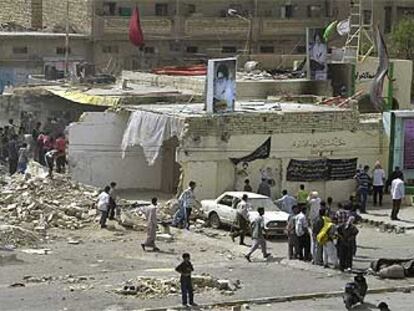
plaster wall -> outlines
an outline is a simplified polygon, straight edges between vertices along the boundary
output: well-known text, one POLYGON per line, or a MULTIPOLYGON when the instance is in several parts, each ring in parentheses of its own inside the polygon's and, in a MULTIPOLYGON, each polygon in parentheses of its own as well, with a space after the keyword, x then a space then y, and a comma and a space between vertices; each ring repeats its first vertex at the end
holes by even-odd
MULTIPOLYGON (((399 109, 412 109, 411 98, 411 89, 413 73, 413 62, 409 60, 392 59, 391 61, 394 65, 393 76, 395 80, 393 83, 393 97, 399 102, 399 109)), ((379 61, 378 58, 371 57, 366 59, 366 61, 357 65, 356 70, 357 77, 356 82, 356 90, 364 89, 368 93, 372 81, 372 77, 374 76, 377 70, 379 61)), ((383 96, 387 98, 389 87, 389 79, 385 79, 383 96)))
POLYGON ((117 182, 120 189, 148 189, 159 190, 161 187, 161 176, 163 159, 161 155, 153 166, 148 166, 145 160, 142 148, 138 147, 128 150, 126 157, 122 159, 121 145, 122 137, 128 121, 128 114, 120 114, 109 112, 90 112, 84 114, 79 122, 73 123, 68 127, 70 145, 68 150, 70 170, 72 177, 76 180, 83 183, 101 187, 106 185, 113 181, 117 182))
MULTIPOLYGON (((272 189, 272 196, 275 198, 280 196, 281 190, 286 189, 291 193, 296 193, 301 182, 291 182, 286 180, 286 173, 290 159, 315 159, 323 157, 347 159, 357 157, 359 164, 373 166, 376 160, 385 161, 383 155, 386 151, 381 146, 379 128, 373 128, 369 130, 347 131, 335 131, 304 135, 299 133, 281 134, 272 134, 272 147, 269 159, 253 161, 249 163, 249 178, 254 191, 258 188, 260 180, 260 169, 271 168, 277 185, 272 189)), ((198 182, 197 197, 203 199, 215 197, 225 191, 234 189, 235 167, 228 158, 233 157, 241 157, 249 154, 262 144, 270 135, 233 135, 227 143, 222 142, 219 138, 211 136, 202 137, 201 142, 197 145, 192 144, 182 149, 179 155, 184 171, 184 185, 191 180, 198 182)), ((355 189, 355 183, 352 179, 344 181, 310 182, 304 183, 307 189, 317 190, 323 198, 331 195, 337 200, 345 200, 355 189)))

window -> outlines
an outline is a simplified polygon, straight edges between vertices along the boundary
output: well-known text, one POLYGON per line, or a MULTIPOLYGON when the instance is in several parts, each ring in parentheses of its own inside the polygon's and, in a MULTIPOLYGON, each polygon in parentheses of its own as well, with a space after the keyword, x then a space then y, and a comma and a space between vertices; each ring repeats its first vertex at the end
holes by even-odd
POLYGON ((116 12, 116 3, 114 2, 104 2, 103 5, 103 9, 104 15, 109 16, 114 16, 116 12))
POLYGON ((319 5, 308 5, 307 10, 307 17, 310 18, 316 18, 321 17, 321 6, 319 5))
POLYGON ((372 13, 372 11, 370 10, 364 10, 363 13, 363 25, 371 25, 372 13))
MULTIPOLYGON (((66 52, 66 48, 64 47, 57 47, 56 50, 56 54, 60 55, 64 55, 66 52)), ((69 55, 71 53, 71 49, 69 47, 68 51, 69 55)))
POLYGON ((385 7, 384 10, 385 10, 384 25, 384 33, 390 33, 392 29, 392 7, 385 7))
POLYGON ((187 49, 187 53, 198 53, 198 47, 196 46, 188 46, 187 49))
POLYGON ((128 7, 120 7, 118 10, 120 16, 131 16, 132 14, 132 8, 128 7))
POLYGON ((170 47, 169 48, 171 52, 179 52, 181 51, 180 44, 175 42, 171 42, 173 43, 170 43, 170 47))
POLYGON ((155 5, 155 15, 158 16, 168 16, 168 4, 160 3, 156 4, 155 5))
POLYGON ((107 45, 102 47, 102 52, 106 54, 110 53, 115 54, 119 53, 119 47, 115 45, 107 45))
POLYGON ((188 14, 192 14, 196 13, 196 6, 193 4, 188 4, 188 14))
POLYGON ((12 48, 13 54, 27 54, 28 52, 28 48, 26 47, 14 47, 12 48))
POLYGON ((274 46, 261 46, 260 49, 260 53, 274 53, 274 46))
POLYGON ((293 13, 294 9, 293 5, 285 5, 281 7, 281 18, 289 18, 293 17, 293 13))
POLYGON ((219 204, 224 205, 231 207, 233 204, 234 197, 233 199, 233 197, 229 195, 225 195, 219 202, 219 204))
POLYGON ((397 7, 397 14, 399 17, 404 16, 410 16, 414 15, 414 7, 397 7))
POLYGON ((155 52, 155 48, 153 47, 144 47, 144 53, 147 54, 154 54, 155 52))
POLYGON ((234 46, 223 46, 222 49, 222 53, 235 53, 237 52, 237 48, 234 46))

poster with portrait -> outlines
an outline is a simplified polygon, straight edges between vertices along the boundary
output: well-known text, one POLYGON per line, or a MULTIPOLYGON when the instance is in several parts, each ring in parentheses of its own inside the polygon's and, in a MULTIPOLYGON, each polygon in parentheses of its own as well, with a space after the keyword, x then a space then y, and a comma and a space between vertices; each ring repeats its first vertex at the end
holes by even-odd
POLYGON ((327 45, 324 41, 323 36, 324 30, 317 28, 307 28, 307 33, 306 37, 307 45, 307 75, 308 79, 315 80, 326 80, 327 78, 328 67, 327 64, 327 55, 328 49, 327 45))
POLYGON ((223 59, 212 59, 208 61, 206 105, 206 111, 209 113, 216 113, 233 112, 234 110, 236 95, 236 58, 225 58, 223 59))

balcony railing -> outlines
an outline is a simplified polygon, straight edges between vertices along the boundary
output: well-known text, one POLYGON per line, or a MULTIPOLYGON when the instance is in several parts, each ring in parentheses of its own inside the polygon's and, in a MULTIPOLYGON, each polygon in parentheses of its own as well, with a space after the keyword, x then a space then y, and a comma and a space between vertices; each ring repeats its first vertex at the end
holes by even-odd
POLYGON ((261 20, 260 27, 260 32, 262 36, 283 35, 306 35, 306 27, 315 28, 322 28, 326 26, 325 24, 326 22, 323 18, 313 19, 275 19, 265 18, 261 20))
MULTIPOLYGON (((167 18, 157 17, 145 17, 141 19, 141 23, 144 34, 150 34, 167 35, 171 34, 172 30, 172 20, 167 18)), ((97 23, 102 25, 102 30, 104 34, 123 34, 128 33, 130 17, 107 17, 99 17, 103 22, 97 23)))
MULTIPOLYGON (((154 17, 142 17, 141 21, 144 34, 170 36, 176 31, 187 36, 193 37, 200 36, 234 37, 238 39, 245 36, 249 32, 250 20, 228 17, 221 18, 219 17, 192 17, 188 18, 176 29, 173 24, 173 19, 168 17, 154 17)), ((253 36, 263 37, 294 35, 304 35, 306 31, 306 27, 323 28, 328 21, 323 18, 317 18, 311 19, 307 18, 301 19, 297 18, 293 19, 259 18, 252 21, 253 25, 253 36)), ((119 35, 128 33, 129 17, 110 16, 96 17, 95 28, 95 33, 102 35, 119 35)))
POLYGON ((210 18, 202 17, 200 18, 188 18, 185 22, 185 34, 192 36, 203 36, 208 35, 212 36, 217 35, 217 36, 240 35, 244 35, 248 32, 249 28, 249 21, 245 20, 241 20, 236 18, 216 18, 212 17, 210 18))

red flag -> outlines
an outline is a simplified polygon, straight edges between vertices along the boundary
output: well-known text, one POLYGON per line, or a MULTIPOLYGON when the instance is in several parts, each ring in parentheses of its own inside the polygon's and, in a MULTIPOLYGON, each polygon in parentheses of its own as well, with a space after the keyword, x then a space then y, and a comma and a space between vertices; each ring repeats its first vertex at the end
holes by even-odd
POLYGON ((144 38, 140 22, 140 17, 138 8, 136 7, 134 10, 130 20, 129 27, 129 38, 132 44, 138 47, 140 47, 144 45, 144 38))

